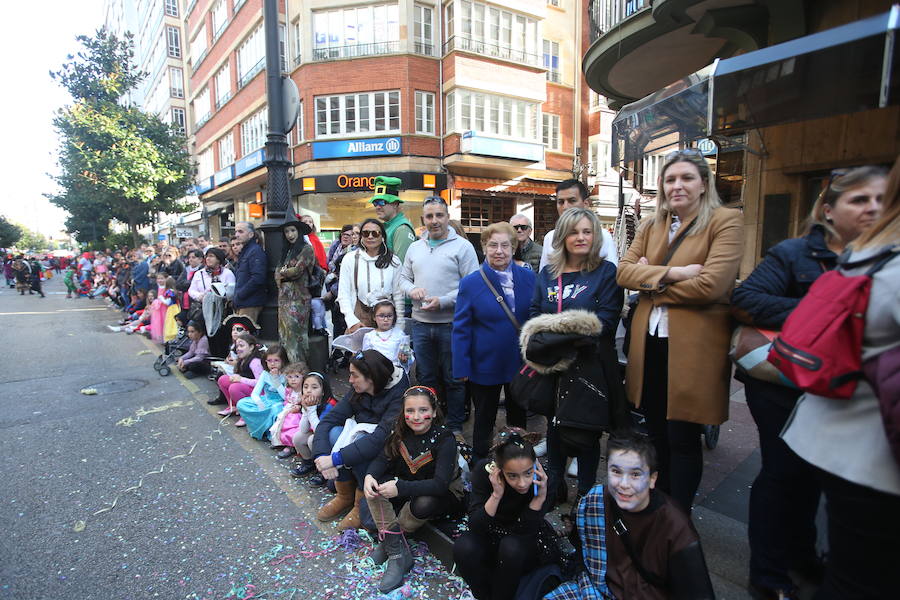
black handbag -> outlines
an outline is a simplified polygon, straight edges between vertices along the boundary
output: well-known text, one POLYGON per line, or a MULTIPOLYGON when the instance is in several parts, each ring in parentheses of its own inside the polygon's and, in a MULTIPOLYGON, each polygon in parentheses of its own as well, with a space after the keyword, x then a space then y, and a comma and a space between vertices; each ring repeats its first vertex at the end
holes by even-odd
POLYGON ((580 362, 576 362, 573 366, 560 375, 556 407, 553 422, 560 440, 564 445, 577 448, 590 448, 596 444, 603 432, 611 428, 610 397, 608 386, 603 377, 599 378, 584 368, 580 362))
POLYGON ((511 400, 523 410, 549 417, 554 414, 559 376, 555 374, 540 374, 527 364, 522 366, 510 383, 511 400))

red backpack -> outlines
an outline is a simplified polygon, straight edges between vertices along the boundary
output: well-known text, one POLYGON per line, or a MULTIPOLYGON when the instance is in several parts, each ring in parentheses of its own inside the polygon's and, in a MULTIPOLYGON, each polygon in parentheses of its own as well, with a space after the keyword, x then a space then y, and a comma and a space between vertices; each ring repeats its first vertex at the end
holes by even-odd
POLYGON ((782 373, 802 390, 826 397, 847 399, 852 396, 862 374, 862 340, 873 275, 898 253, 893 249, 860 262, 842 264, 844 268, 852 268, 874 262, 865 274, 849 277, 836 270, 824 273, 813 283, 808 292, 786 320, 779 336, 775 338, 767 359, 782 373))

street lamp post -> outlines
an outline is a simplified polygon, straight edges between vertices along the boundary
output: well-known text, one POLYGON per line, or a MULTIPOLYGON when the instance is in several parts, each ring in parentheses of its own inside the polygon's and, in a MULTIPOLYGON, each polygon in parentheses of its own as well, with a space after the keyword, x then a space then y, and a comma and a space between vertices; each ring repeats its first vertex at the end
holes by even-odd
POLYGON ((277 316, 278 304, 274 273, 283 252, 284 240, 279 229, 294 209, 291 204, 289 170, 292 164, 288 154, 288 147, 285 126, 285 112, 280 55, 278 9, 278 0, 264 0, 263 10, 266 57, 266 70, 268 117, 268 130, 264 163, 267 169, 266 206, 266 220, 258 227, 265 235, 264 244, 269 259, 267 272, 268 290, 267 302, 259 317, 262 339, 278 339, 277 316))

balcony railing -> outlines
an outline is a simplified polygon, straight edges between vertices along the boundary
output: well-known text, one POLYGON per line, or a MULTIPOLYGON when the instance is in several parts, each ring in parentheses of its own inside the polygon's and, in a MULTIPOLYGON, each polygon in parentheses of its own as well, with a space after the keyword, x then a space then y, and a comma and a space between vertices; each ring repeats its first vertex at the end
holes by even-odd
POLYGON ((313 61, 323 61, 381 55, 394 54, 399 52, 399 41, 387 41, 364 44, 326 47, 313 49, 313 61))
POLYGON ((265 68, 265 57, 262 57, 248 72, 239 79, 238 86, 239 89, 244 87, 246 85, 252 80, 255 75, 265 68))
POLYGON ((555 83, 561 83, 561 76, 559 71, 549 70, 546 75, 547 75, 547 81, 555 83))
POLYGON ((414 44, 414 53, 429 56, 434 56, 434 48, 433 44, 416 41, 414 44))
POLYGON ((212 112, 208 112, 196 120, 194 130, 199 130, 205 123, 209 121, 212 115, 212 112))
POLYGON ((299 66, 302 62, 302 55, 299 53, 293 58, 294 66, 299 66))
POLYGON ((522 50, 471 39, 463 36, 453 36, 444 44, 443 49, 444 54, 457 50, 471 52, 490 57, 526 64, 530 66, 541 66, 541 59, 540 55, 528 53, 522 50))
POLYGON ((231 99, 233 95, 230 90, 221 97, 216 99, 215 105, 217 111, 223 106, 231 99))
POLYGON ((652 0, 589 0, 589 7, 591 38, 592 43, 612 29, 622 21, 635 14, 651 7, 652 0))

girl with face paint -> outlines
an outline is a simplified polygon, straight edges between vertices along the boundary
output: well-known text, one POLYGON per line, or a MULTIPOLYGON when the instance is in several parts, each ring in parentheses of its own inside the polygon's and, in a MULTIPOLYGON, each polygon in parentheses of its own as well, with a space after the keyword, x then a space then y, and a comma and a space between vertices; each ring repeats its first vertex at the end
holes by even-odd
POLYGON ((478 600, 509 600, 514 598, 521 579, 540 567, 560 563, 561 555, 553 529, 543 518, 553 505, 547 496, 547 476, 534 454, 533 441, 541 436, 529 434, 520 429, 506 427, 498 434, 489 459, 480 460, 473 469, 471 477, 472 491, 470 497, 469 530, 454 542, 454 559, 460 574, 478 600))
POLYGON ((578 534, 576 543, 585 567, 574 580, 565 583, 544 598, 551 600, 571 600, 589 597, 583 590, 591 590, 599 597, 656 599, 681 598, 699 600, 713 600, 714 595, 698 536, 686 514, 664 493, 655 489, 658 475, 655 450, 649 439, 632 431, 611 436, 607 448, 607 486, 597 485, 585 497, 578 507, 578 534), (604 539, 597 534, 603 526, 605 531, 604 539))
POLYGON ((451 431, 444 427, 435 391, 425 386, 413 386, 404 393, 402 410, 382 453, 370 464, 363 488, 370 512, 378 528, 381 542, 373 555, 373 560, 379 564, 390 559, 378 590, 385 594, 402 585, 404 576, 412 566, 412 558, 403 536, 418 529, 430 519, 449 515, 459 515, 462 511, 463 490, 456 441, 451 431))

